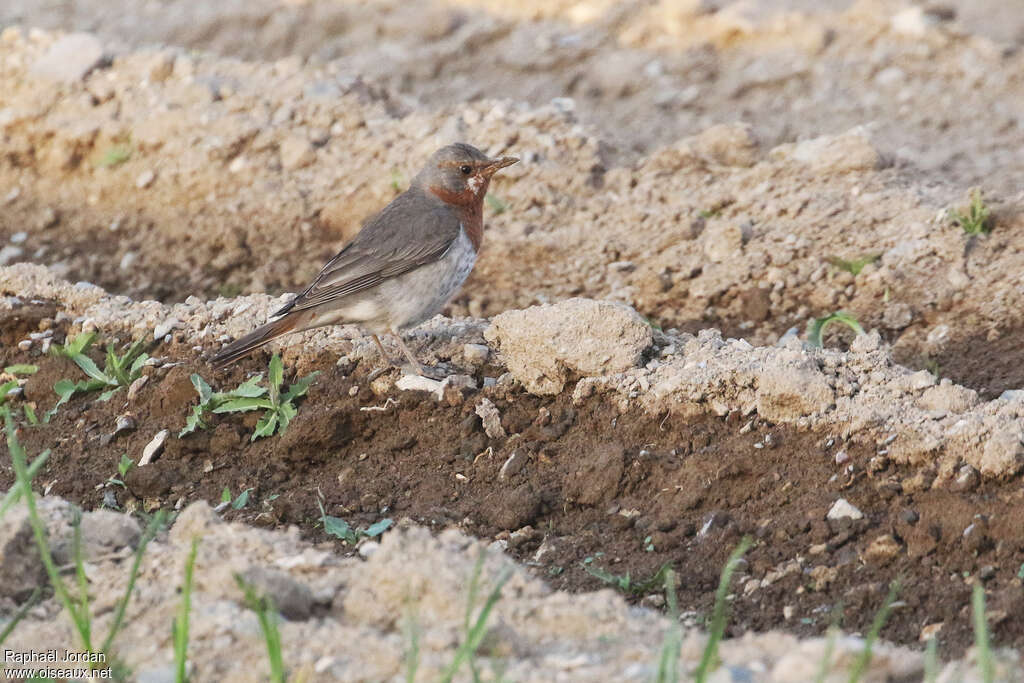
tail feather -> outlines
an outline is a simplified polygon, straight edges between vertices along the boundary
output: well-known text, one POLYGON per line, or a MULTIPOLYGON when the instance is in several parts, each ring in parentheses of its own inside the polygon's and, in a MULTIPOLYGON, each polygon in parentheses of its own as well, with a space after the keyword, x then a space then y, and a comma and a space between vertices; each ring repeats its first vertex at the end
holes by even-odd
POLYGON ((215 367, 222 367, 234 362, 255 349, 264 345, 276 338, 296 330, 300 316, 287 315, 282 318, 266 324, 241 338, 229 344, 211 358, 210 362, 215 367))

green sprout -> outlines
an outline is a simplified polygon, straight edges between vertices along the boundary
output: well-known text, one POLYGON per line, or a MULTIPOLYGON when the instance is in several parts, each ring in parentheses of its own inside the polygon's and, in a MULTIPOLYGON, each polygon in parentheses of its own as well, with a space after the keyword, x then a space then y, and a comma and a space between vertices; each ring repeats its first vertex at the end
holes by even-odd
POLYGON ((602 582, 626 594, 643 594, 664 583, 664 578, 667 572, 671 571, 669 563, 663 565, 649 578, 645 580, 635 580, 628 571, 624 574, 616 574, 593 564, 595 557, 587 557, 581 564, 582 568, 589 574, 602 582))
POLYGON ((95 167, 112 167, 120 164, 126 161, 131 157, 133 150, 131 144, 121 143, 110 145, 99 158, 95 162, 95 167))
POLYGON ((372 538, 379 536, 393 525, 393 520, 389 518, 384 518, 364 529, 356 529, 343 519, 326 514, 322 500, 318 500, 318 504, 321 512, 320 521, 326 533, 352 546, 356 545, 361 537, 372 538))
POLYGON ((830 264, 841 270, 848 272, 855 276, 859 274, 863 269, 867 265, 875 262, 881 257, 882 253, 876 253, 849 260, 838 257, 829 257, 827 260, 830 264))
POLYGON ((823 336, 827 327, 833 323, 840 323, 844 324, 854 331, 858 335, 865 334, 865 332, 857 320, 853 315, 843 311, 838 311, 823 317, 813 319, 808 323, 807 337, 808 343, 813 347, 821 348, 823 344, 823 336))
POLYGON ((992 228, 990 211, 984 202, 982 194, 979 190, 974 190, 971 194, 971 203, 965 213, 957 209, 951 209, 948 214, 953 223, 957 225, 968 235, 976 235, 990 232, 992 228))

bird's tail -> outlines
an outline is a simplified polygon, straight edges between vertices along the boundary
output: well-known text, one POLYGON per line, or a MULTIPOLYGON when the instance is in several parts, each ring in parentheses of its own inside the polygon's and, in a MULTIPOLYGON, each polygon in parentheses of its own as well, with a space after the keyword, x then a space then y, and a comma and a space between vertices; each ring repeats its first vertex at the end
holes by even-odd
POLYGON ((211 358, 210 362, 215 367, 222 367, 234 362, 252 351, 276 338, 291 332, 300 330, 301 315, 291 314, 266 324, 241 338, 229 344, 211 358))

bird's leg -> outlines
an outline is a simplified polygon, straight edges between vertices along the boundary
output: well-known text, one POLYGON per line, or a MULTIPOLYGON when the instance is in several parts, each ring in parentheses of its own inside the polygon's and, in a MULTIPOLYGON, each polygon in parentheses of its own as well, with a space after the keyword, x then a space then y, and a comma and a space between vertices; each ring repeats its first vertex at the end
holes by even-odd
POLYGON ((383 346, 382 343, 377 334, 373 333, 372 337, 380 352, 382 358, 385 362, 389 364, 393 364, 393 362, 383 346))
POLYGON ((393 335, 398 341, 404 355, 418 375, 425 377, 427 376, 422 365, 420 364, 406 344, 399 333, 392 329, 391 331, 393 335))

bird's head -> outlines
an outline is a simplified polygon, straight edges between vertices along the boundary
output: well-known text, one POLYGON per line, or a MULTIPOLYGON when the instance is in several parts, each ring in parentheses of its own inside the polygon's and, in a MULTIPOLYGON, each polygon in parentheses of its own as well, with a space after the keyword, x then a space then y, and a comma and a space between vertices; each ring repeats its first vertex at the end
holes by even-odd
POLYGON ((510 157, 490 158, 473 146, 463 143, 457 143, 440 148, 431 156, 424 167, 417 175, 413 182, 447 203, 456 206, 465 206, 481 202, 485 198, 491 177, 499 170, 517 162, 518 158, 510 157))

